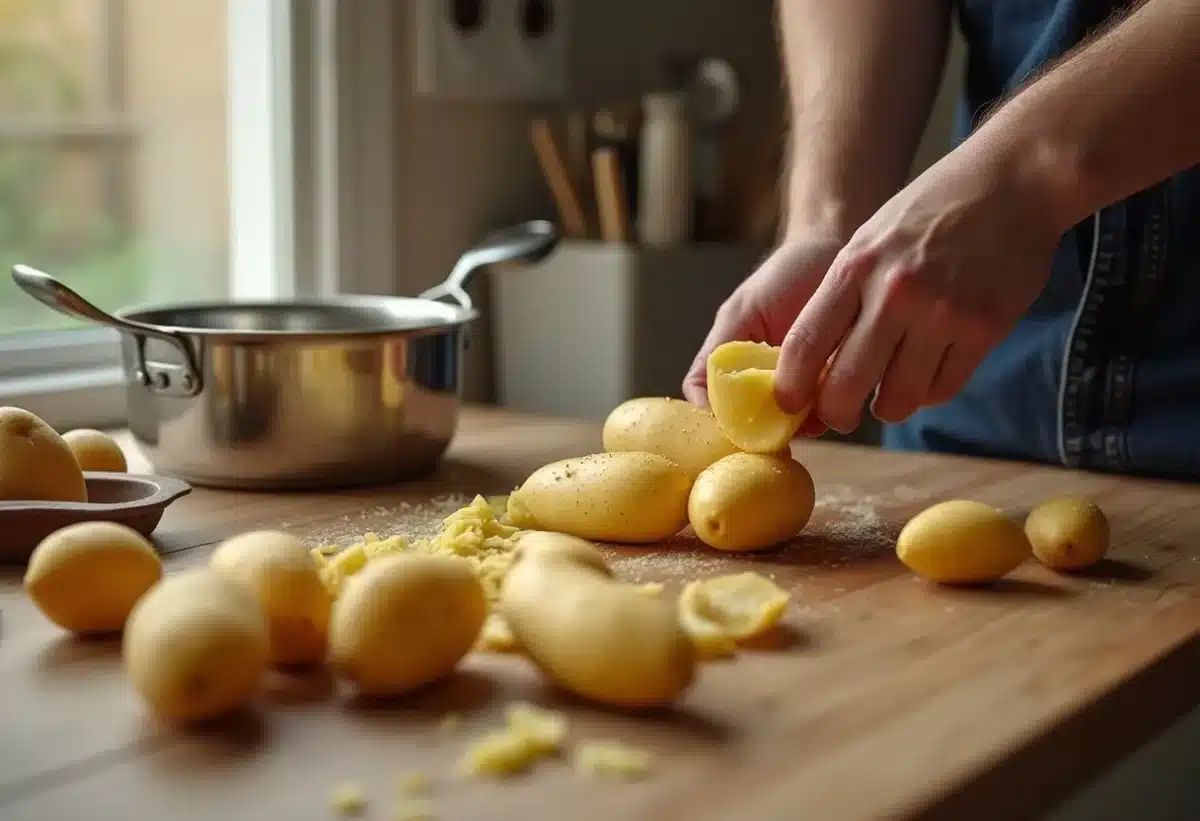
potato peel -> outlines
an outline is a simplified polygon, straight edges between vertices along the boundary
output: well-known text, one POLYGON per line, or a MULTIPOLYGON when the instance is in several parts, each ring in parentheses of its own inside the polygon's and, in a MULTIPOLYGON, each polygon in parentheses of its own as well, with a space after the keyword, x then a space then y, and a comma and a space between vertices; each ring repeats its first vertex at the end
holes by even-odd
POLYGON ((777 625, 786 611, 791 596, 770 580, 756 573, 749 571, 690 582, 684 587, 678 602, 680 624, 692 639, 698 651, 707 656, 718 657, 732 654, 739 644, 762 635, 777 625))

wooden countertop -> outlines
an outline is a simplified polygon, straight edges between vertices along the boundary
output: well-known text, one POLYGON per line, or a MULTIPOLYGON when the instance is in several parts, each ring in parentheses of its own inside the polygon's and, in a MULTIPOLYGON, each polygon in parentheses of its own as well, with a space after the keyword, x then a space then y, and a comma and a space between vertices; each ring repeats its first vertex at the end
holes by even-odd
MULTIPOLYGON (((434 778, 432 798, 440 819, 561 819, 567 806, 581 819, 1017 819, 1047 807, 1200 701, 1200 492, 1191 487, 960 458, 896 454, 831 443, 804 443, 796 449, 818 484, 818 510, 804 534, 779 553, 744 560, 681 544, 665 550, 612 550, 621 576, 671 582, 748 567, 770 574, 791 591, 790 646, 708 665, 678 710, 640 719, 577 703, 547 688, 524 659, 473 654, 453 680, 390 707, 364 709, 322 680, 274 680, 256 716, 187 735, 155 727, 121 675, 118 644, 71 641, 42 617, 20 591, 20 570, 0 570, 0 816, 6 819, 325 819, 331 788, 346 779, 362 782, 369 800, 365 818, 394 818, 396 777, 414 769, 434 778), (903 518, 942 497, 976 497, 1018 513, 1042 499, 1069 490, 1093 495, 1115 526, 1113 558, 1089 576, 1065 579, 1030 562, 994 590, 944 590, 914 578, 895 560, 892 540, 903 518), (590 782, 559 762, 542 762, 528 775, 503 784, 457 780, 452 767, 468 740, 499 724, 505 703, 524 698, 568 710, 574 739, 608 738, 646 747, 658 756, 655 776, 633 783, 590 782), (463 724, 452 735, 437 731, 441 715, 460 710, 463 724)), ((599 449, 599 426, 468 408, 458 437, 437 476, 408 486, 315 495, 252 494, 196 490, 169 509, 156 535, 171 571, 203 562, 215 541, 248 528, 282 527, 315 542, 405 529, 439 493, 504 493, 542 463, 599 449)))

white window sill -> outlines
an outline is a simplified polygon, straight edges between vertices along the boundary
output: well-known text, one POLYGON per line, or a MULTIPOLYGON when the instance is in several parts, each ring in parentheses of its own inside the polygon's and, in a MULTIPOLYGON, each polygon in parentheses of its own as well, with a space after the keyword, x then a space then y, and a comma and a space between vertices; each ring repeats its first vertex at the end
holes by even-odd
POLYGON ((34 413, 60 432, 81 427, 99 428, 122 427, 127 424, 126 397, 123 370, 119 367, 98 367, 40 375, 31 375, 0 379, 0 404, 17 406, 34 413))

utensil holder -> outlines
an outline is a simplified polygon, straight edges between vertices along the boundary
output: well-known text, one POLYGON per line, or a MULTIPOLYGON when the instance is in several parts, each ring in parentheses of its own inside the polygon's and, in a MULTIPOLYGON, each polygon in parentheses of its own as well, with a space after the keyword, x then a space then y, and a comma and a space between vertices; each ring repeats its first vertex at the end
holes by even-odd
POLYGON ((718 307, 766 254, 759 248, 711 243, 654 248, 580 240, 562 240, 557 251, 537 266, 492 271, 491 278, 497 399, 501 405, 522 411, 602 421, 615 406, 632 396, 678 396, 685 373, 708 331, 718 307))

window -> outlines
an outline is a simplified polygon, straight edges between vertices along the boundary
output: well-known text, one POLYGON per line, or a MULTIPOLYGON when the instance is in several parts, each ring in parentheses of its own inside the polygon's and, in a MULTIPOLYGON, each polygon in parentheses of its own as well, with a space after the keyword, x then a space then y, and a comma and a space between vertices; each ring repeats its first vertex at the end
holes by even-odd
POLYGON ((272 298, 343 291, 388 291, 394 250, 391 246, 392 3, 381 0, 0 0, 0 368, 0 403, 25 406, 60 428, 123 422, 124 390, 115 333, 60 316, 21 293, 8 276, 9 266, 20 261, 51 273, 103 309, 201 299, 272 298))

